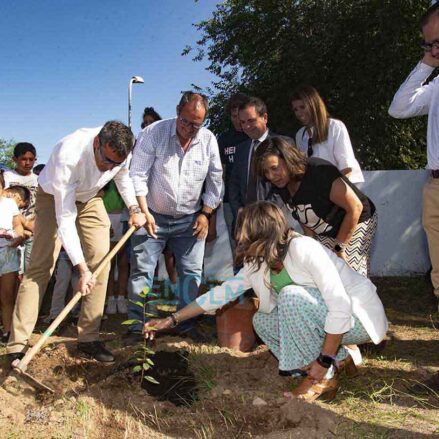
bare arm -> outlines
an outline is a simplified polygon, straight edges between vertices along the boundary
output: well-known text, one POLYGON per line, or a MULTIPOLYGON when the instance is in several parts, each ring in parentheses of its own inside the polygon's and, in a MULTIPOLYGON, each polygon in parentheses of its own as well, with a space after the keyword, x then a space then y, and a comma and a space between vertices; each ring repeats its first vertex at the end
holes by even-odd
MULTIPOLYGON (((338 349, 342 341, 344 334, 332 334, 326 333, 323 345, 321 349, 321 353, 328 356, 335 357, 338 349)), ((328 370, 320 365, 317 361, 313 361, 307 368, 308 374, 309 377, 314 380, 315 383, 320 382, 325 376, 328 370)))
MULTIPOLYGON (((149 321, 145 323, 144 328, 145 338, 154 339, 154 331, 159 331, 173 327, 174 321, 172 317, 168 317, 163 319, 154 319, 149 321)), ((180 310, 173 314, 174 317, 177 323, 181 323, 186 320, 196 317, 204 313, 204 310, 196 303, 198 302, 193 301, 180 310)))
POLYGON ((315 235, 314 231, 312 230, 308 227, 302 224, 299 225, 301 226, 305 236, 307 236, 313 238, 315 235))
POLYGON ((21 214, 17 215, 16 214, 13 218, 13 228, 17 236, 21 238, 24 237, 24 229, 22 224, 22 220, 23 218, 21 214))
POLYGON ((348 178, 349 178, 352 173, 352 168, 345 168, 340 171, 342 174, 348 178))
POLYGON ((156 232, 157 234, 157 226, 155 222, 155 220, 152 214, 150 213, 147 205, 146 196, 141 195, 137 195, 139 196, 136 196, 137 201, 141 210, 144 214, 146 219, 146 222, 145 227, 149 235, 156 239, 157 237, 156 232))
POLYGON ((338 178, 333 182, 330 194, 330 200, 335 204, 345 210, 345 215, 336 238, 337 241, 344 244, 348 244, 354 232, 363 209, 362 203, 352 189, 340 178, 338 178))

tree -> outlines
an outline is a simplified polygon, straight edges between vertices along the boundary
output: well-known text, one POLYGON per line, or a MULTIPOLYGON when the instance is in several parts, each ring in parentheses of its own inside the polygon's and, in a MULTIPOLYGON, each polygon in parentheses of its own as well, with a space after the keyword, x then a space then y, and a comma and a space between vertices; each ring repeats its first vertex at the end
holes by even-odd
POLYGON ((8 141, 2 138, 0 138, 0 163, 12 168, 14 167, 14 163, 12 159, 13 155, 13 151, 16 143, 13 139, 8 141))
MULTIPOLYGON (((428 0, 300 0, 227 0, 218 5, 210 18, 195 25, 203 34, 197 45, 194 60, 208 59, 210 63, 208 69, 219 78, 207 92, 211 97, 210 125, 217 132, 224 129, 227 119, 223 113, 224 104, 229 95, 239 90, 265 99, 269 109, 269 121, 271 128, 280 133, 294 135, 298 127, 290 108, 289 95, 298 84, 306 83, 315 86, 324 98, 332 115, 346 123, 352 139, 357 158, 365 169, 399 169, 424 167, 426 160, 426 118, 399 121, 391 118, 387 112, 394 93, 422 55, 419 45, 420 35, 418 19, 430 4, 428 0)), ((193 53, 194 48, 186 47, 184 54, 193 53)))

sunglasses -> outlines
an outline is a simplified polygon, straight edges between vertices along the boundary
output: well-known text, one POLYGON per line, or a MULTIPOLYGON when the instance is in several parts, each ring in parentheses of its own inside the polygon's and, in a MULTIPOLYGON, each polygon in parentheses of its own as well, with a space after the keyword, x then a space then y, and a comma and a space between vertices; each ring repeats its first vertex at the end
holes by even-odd
POLYGON ((101 144, 98 149, 101 163, 105 165, 119 166, 125 162, 125 159, 119 162, 113 160, 107 157, 104 152, 104 148, 101 144))
POLYGON ((314 154, 313 145, 313 138, 311 137, 309 137, 308 142, 308 146, 307 153, 308 157, 310 157, 314 154))

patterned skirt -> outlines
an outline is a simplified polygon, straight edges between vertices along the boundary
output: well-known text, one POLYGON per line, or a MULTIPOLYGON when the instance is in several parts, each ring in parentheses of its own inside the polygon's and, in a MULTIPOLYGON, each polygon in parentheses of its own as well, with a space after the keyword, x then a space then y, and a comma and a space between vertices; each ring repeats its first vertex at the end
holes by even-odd
MULTIPOLYGON (((370 219, 358 224, 351 239, 345 249, 346 261, 352 269, 367 277, 369 272, 369 254, 371 249, 371 245, 377 228, 377 213, 376 210, 370 219)), ((327 236, 315 235, 315 239, 328 248, 333 250, 336 243, 335 239, 327 236)))
MULTIPOLYGON (((286 373, 307 366, 318 357, 321 351, 326 334, 324 328, 328 311, 325 301, 318 289, 293 285, 284 288, 280 291, 276 308, 270 313, 257 312, 252 319, 255 331, 279 361, 279 370, 286 373)), ((343 336, 342 345, 366 343, 370 341, 370 337, 357 317, 352 315, 352 328, 343 336)), ((348 354, 344 347, 340 346, 337 355, 337 361, 344 359, 348 354)))

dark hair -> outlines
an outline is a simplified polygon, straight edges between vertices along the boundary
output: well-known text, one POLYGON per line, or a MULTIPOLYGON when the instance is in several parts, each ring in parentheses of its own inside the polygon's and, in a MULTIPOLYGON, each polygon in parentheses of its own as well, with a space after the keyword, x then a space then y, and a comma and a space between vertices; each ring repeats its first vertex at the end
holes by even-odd
POLYGON ((157 113, 153 107, 145 107, 142 118, 141 129, 145 128, 144 118, 147 116, 151 116, 153 118, 154 122, 162 119, 162 117, 157 113))
POLYGON ((267 107, 263 100, 257 97, 249 97, 247 96, 241 103, 239 106, 240 111, 252 106, 254 106, 256 111, 259 116, 262 116, 267 113, 267 107))
POLYGON ((4 175, 4 171, 5 170, 0 168, 0 191, 4 189, 5 185, 4 175))
POLYGON ((27 187, 19 185, 14 185, 7 188, 6 191, 10 193, 19 195, 25 204, 26 209, 29 205, 31 197, 31 193, 29 189, 27 187))
POLYGON ((110 148, 120 156, 126 158, 133 148, 134 142, 134 136, 130 128, 121 122, 117 121, 107 121, 101 130, 98 135, 99 141, 102 146, 108 144, 110 148))
POLYGON ((434 15, 439 16, 439 1, 437 1, 427 9, 427 10, 423 15, 420 20, 420 24, 421 30, 430 20, 434 15))
POLYGON ((14 152, 14 157, 17 158, 24 154, 28 152, 31 152, 35 157, 36 155, 36 150, 34 146, 30 143, 26 142, 20 142, 15 145, 14 152))
POLYGON ((225 111, 230 114, 233 110, 238 109, 239 109, 240 105, 248 99, 248 97, 245 93, 238 92, 230 97, 227 102, 225 107, 225 111))
POLYGON ((269 156, 273 155, 283 159, 288 170, 289 175, 291 179, 298 181, 302 180, 306 170, 308 161, 307 157, 298 149, 292 144, 287 141, 285 137, 277 136, 269 137, 261 143, 255 151, 252 166, 252 174, 265 180, 265 159, 269 156))
POLYGON ((194 101, 198 101, 201 102, 207 114, 208 110, 208 100, 206 96, 200 93, 198 93, 191 91, 184 91, 181 97, 180 101, 178 105, 179 109, 179 111, 181 111, 185 105, 189 103, 194 101))
POLYGON ((33 173, 37 175, 39 175, 44 168, 45 166, 45 164, 40 164, 36 165, 33 169, 33 173))

